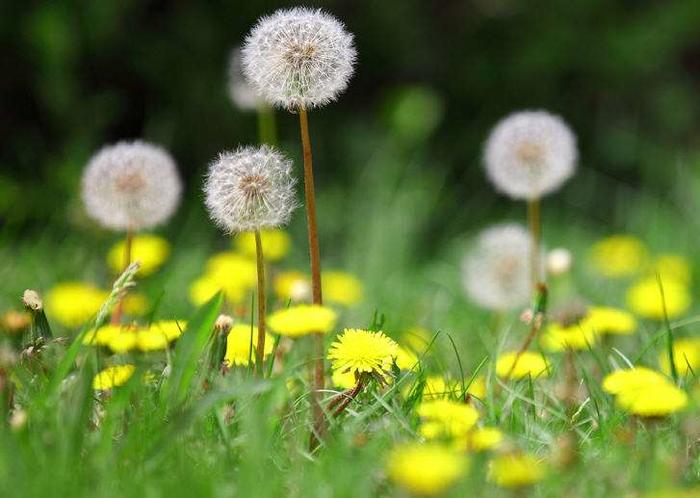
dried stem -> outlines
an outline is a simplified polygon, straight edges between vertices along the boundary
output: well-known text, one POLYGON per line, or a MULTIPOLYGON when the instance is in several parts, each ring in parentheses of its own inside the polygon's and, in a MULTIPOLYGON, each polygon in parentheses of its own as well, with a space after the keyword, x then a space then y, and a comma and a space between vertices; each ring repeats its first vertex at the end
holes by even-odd
POLYGON ((257 288, 258 310, 258 334, 256 350, 256 368, 259 376, 262 376, 264 371, 263 368, 265 341, 265 326, 266 304, 264 258, 260 231, 256 229, 255 234, 256 250, 257 272, 257 288))
POLYGON ((537 283, 535 290, 535 297, 530 324, 530 330, 517 352, 508 373, 503 379, 509 380, 523 354, 529 347, 542 326, 544 321, 547 303, 547 287, 541 283, 537 283))
POLYGON ((528 219, 528 225, 532 240, 531 253, 531 282, 534 290, 541 279, 541 257, 540 253, 541 239, 541 228, 540 199, 533 199, 528 201, 527 205, 528 219))
MULTIPOLYGON (((127 230, 126 234, 124 256, 124 264, 123 269, 126 270, 130 266, 132 257, 132 247, 134 234, 132 230, 127 230)), ((126 293, 124 293, 119 300, 109 322, 113 325, 119 325, 121 322, 121 318, 123 311, 123 303, 126 293)))
MULTIPOLYGON (((322 296, 320 258, 316 212, 313 171, 313 163, 307 111, 303 107, 299 109, 300 128, 303 151, 305 204, 307 220, 312 284, 312 303, 322 305, 322 296)), ((311 394, 311 399, 314 422, 311 447, 316 447, 315 436, 321 437, 325 430, 325 421, 323 411, 320 405, 319 396, 324 387, 324 338, 322 333, 313 334, 314 346, 313 350, 315 358, 314 364, 313 387, 311 394)))
POLYGON ((333 417, 338 417, 345 409, 357 396, 361 391, 364 386, 364 378, 362 375, 358 377, 357 384, 351 389, 347 390, 342 393, 330 403, 328 408, 333 409, 337 404, 337 407, 333 413, 333 417))

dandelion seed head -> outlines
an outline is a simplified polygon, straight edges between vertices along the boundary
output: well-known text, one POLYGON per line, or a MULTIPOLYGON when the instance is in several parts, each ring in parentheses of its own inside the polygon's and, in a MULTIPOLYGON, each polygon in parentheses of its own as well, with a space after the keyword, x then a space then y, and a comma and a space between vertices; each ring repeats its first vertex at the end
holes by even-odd
POLYGON ((247 80, 243 72, 242 55, 240 47, 236 47, 231 52, 229 58, 227 87, 229 96, 234 105, 243 111, 254 111, 258 109, 264 101, 254 87, 247 80))
POLYGON ((344 91, 353 73, 357 55, 352 35, 339 20, 321 10, 297 7, 290 9, 281 9, 269 16, 263 17, 248 35, 242 50, 243 71, 251 84, 268 103, 293 111, 302 108, 308 109, 324 105, 336 99, 339 94, 344 91))
POLYGON ((578 156, 575 136, 565 122, 559 117, 544 111, 525 111, 512 114, 499 122, 490 134, 485 147, 485 165, 488 178, 495 185, 496 189, 513 198, 531 200, 539 198, 560 188, 574 173, 578 156))
POLYGON ((511 309, 524 305, 530 297, 530 252, 532 244, 531 236, 521 225, 509 223, 495 226, 485 230, 478 236, 474 247, 465 257, 462 264, 463 285, 468 297, 477 304, 488 309, 501 310, 511 309))
POLYGON ((296 205, 294 188, 295 180, 291 172, 293 163, 270 146, 252 147, 240 147, 235 151, 222 153, 210 166, 204 188, 206 205, 213 221, 228 233, 251 231, 276 227, 287 224, 296 205))
POLYGON ((121 142, 103 148, 92 157, 84 172, 82 180, 82 196, 88 215, 105 227, 115 230, 139 230, 153 227, 166 221, 173 214, 179 203, 182 187, 180 178, 174 161, 168 152, 159 146, 138 140, 131 142, 121 142))

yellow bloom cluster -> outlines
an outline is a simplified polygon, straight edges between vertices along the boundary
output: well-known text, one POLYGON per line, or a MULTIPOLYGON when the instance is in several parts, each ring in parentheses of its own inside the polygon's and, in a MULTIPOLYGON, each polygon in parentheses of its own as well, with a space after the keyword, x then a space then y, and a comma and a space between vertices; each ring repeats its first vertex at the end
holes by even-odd
MULTIPOLYGON (((255 363, 255 353, 258 342, 258 327, 247 324, 236 324, 231 327, 227 336, 225 360, 230 365, 236 365, 247 366, 250 362, 255 363)), ((264 354, 265 359, 272 353, 274 341, 272 336, 266 333, 265 337, 264 354)))
POLYGON ((617 405, 629 413, 643 417, 659 417, 666 416, 681 410, 687 405, 688 398, 686 393, 672 383, 664 376, 652 370, 642 367, 637 367, 627 370, 619 370, 608 375, 603 381, 603 389, 607 392, 616 396, 617 405))
POLYGON ((318 305, 309 305, 303 304, 294 306, 275 312, 268 317, 268 324, 271 330, 279 334, 291 337, 298 337, 314 333, 326 333, 332 330, 335 326, 337 319, 337 315, 332 309, 318 305))
POLYGON ((78 327, 94 317, 97 313, 109 294, 105 291, 86 283, 76 281, 58 284, 47 293, 44 300, 46 312, 48 317, 67 327, 78 327))
POLYGON ((592 246, 590 254, 590 258, 593 268, 604 276, 612 278, 625 277, 639 273, 647 263, 648 254, 647 250, 642 241, 635 237, 628 235, 613 235, 599 241, 592 246))
POLYGON ((257 283, 257 270, 255 260, 230 251, 216 254, 208 261, 204 275, 194 281, 190 288, 190 299, 193 304, 200 306, 209 300, 220 291, 223 291, 228 301, 237 304, 248 298, 250 293, 257 283))
POLYGON ((490 462, 488 476, 489 480, 501 487, 508 488, 518 488, 532 485, 542 480, 546 474, 546 467, 544 463, 532 455, 523 453, 511 453, 497 456, 490 462))
POLYGON ((504 439, 504 435, 501 430, 493 427, 480 427, 472 430, 467 436, 467 449, 471 451, 480 452, 493 449, 501 445, 504 439))
POLYGON ((125 365, 118 365, 109 367, 97 373, 93 379, 92 386, 94 390, 108 390, 125 384, 131 377, 135 371, 135 366, 130 364, 125 365))
POLYGON ((387 473, 391 480, 411 493, 417 495, 428 496, 441 495, 468 471, 468 459, 457 450, 437 444, 417 444, 413 443, 399 446, 393 449, 390 454, 386 465, 387 473))
MULTIPOLYGON (((324 302, 349 307, 361 302, 363 295, 362 285, 356 277, 346 272, 334 271, 326 271, 321 274, 324 302)), ((275 278, 273 286, 276 297, 282 301, 303 302, 311 299, 311 281, 308 275, 297 271, 287 271, 279 273, 275 278)))
MULTIPOLYGON (((291 246, 291 239, 287 233, 280 229, 271 228, 262 230, 260 234, 264 257, 266 261, 273 262, 279 261, 287 255, 291 246)), ((236 235, 234 239, 234 243, 237 250, 241 254, 252 259, 256 259, 256 245, 254 232, 244 232, 236 235)))
POLYGON ((273 282, 273 289, 276 296, 280 301, 285 302, 289 301, 298 302, 310 301, 312 293, 311 280, 306 274, 296 271, 284 271, 276 275, 273 282))
POLYGON ((328 358, 332 363, 333 371, 349 372, 356 374, 376 374, 382 377, 389 373, 393 362, 398 352, 399 346, 382 332, 376 332, 359 329, 345 329, 331 345, 328 354, 328 358))
POLYGON ((107 347, 117 354, 125 353, 135 350, 146 352, 166 349, 170 343, 179 337, 186 326, 185 321, 167 320, 163 320, 152 323, 149 327, 106 325, 88 332, 82 341, 87 344, 107 347))
MULTIPOLYGON (((398 368, 403 371, 411 370, 418 362, 418 357, 411 351, 403 347, 399 346, 394 360, 398 368)), ((356 385, 357 381, 354 372, 345 372, 341 370, 335 370, 332 375, 332 381, 334 386, 344 389, 349 389, 356 385)))
POLYGON ((664 307, 669 318, 675 318, 685 313, 691 305, 691 295, 687 284, 680 280, 669 278, 662 279, 663 295, 656 276, 641 279, 629 288, 627 294, 627 304, 634 313, 645 318, 660 320, 664 318, 664 307))
MULTIPOLYGON (((140 265, 138 272, 138 276, 147 276, 158 270, 168 258, 170 254, 170 246, 167 240, 158 236, 145 234, 135 236, 132 241, 131 252, 131 261, 139 261, 140 265)), ((125 262, 125 241, 122 240, 111 247, 107 255, 107 263, 114 273, 120 273, 124 270, 125 262)))
POLYGON ((585 316, 575 324, 564 326, 555 322, 549 325, 542 336, 541 343, 544 349, 552 352, 556 352, 568 349, 575 350, 585 350, 593 346, 601 335, 628 335, 634 333, 637 327, 637 323, 635 317, 627 311, 609 307, 594 306, 588 309, 585 316))
POLYGON ((549 364, 545 357, 541 354, 530 351, 526 351, 521 354, 516 363, 517 352, 508 352, 500 355, 497 360, 496 365, 496 373, 499 377, 504 378, 508 377, 510 371, 510 378, 515 379, 521 379, 529 376, 533 378, 540 377, 547 377, 549 374, 549 364), (515 368, 512 367, 515 362, 515 368))
POLYGON ((417 409, 417 413, 421 418, 421 422, 419 428, 419 433, 427 439, 449 438, 450 439, 465 439, 475 425, 479 417, 478 411, 471 405, 454 401, 447 399, 439 399, 432 401, 425 401, 420 404, 417 409))
MULTIPOLYGON (((676 370, 680 375, 693 375, 693 372, 697 372, 700 365, 700 338, 682 338, 674 341, 673 346, 673 359, 676 370)), ((662 371, 667 374, 671 374, 671 369, 668 352, 663 350, 659 355, 659 361, 662 371)))

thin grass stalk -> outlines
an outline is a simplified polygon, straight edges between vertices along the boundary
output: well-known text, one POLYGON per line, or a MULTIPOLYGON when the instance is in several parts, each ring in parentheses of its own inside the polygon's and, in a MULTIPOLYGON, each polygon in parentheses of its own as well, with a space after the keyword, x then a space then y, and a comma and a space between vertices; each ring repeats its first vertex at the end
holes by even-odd
POLYGON ((263 363, 264 359, 265 337, 266 329, 265 325, 266 305, 265 280, 264 257, 260 231, 256 229, 255 233, 257 272, 257 288, 258 310, 258 334, 256 350, 256 367, 258 375, 262 377, 264 374, 263 363))
MULTIPOLYGON (((320 259, 314 187, 312 150, 309 132, 307 111, 303 107, 299 109, 300 129, 303 151, 305 204, 307 220, 312 286, 312 303, 322 305, 322 293, 320 259)), ((324 388, 324 338, 322 333, 313 334, 314 372, 311 400, 314 424, 313 425, 313 433, 320 438, 325 430, 325 420, 323 411, 320 405, 319 395, 324 388)), ((313 441, 315 437, 312 436, 312 446, 316 445, 313 441)))
POLYGON ((541 213, 540 200, 537 198, 528 201, 527 206, 528 225, 532 240, 531 252, 530 256, 531 260, 531 281, 533 290, 536 289, 541 277, 541 259, 540 255, 541 241, 541 213))
MULTIPOLYGON (((130 266, 132 257, 132 249, 134 234, 132 230, 127 230, 126 234, 124 256, 124 265, 123 267, 124 271, 130 266)), ((123 312, 123 302, 127 293, 124 293, 119 300, 111 317, 110 323, 113 325, 118 325, 121 323, 121 319, 123 312)))

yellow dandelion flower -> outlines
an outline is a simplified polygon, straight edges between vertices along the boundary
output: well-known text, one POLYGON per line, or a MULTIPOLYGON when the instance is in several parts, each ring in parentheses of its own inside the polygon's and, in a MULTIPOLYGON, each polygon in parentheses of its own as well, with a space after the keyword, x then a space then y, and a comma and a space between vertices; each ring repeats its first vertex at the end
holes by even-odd
MULTIPOLYGON (((288 254, 291 244, 291 240, 288 234, 284 230, 273 228, 271 229, 265 229, 261 230, 261 240, 265 259, 270 262, 276 262, 282 259, 288 254)), ((237 250, 242 254, 251 258, 256 258, 256 245, 254 232, 244 232, 236 235, 234 239, 234 243, 237 250)))
POLYGON ((337 319, 337 315, 332 309, 318 305, 307 305, 303 304, 294 306, 275 312, 268 317, 268 324, 271 330, 279 334, 291 337, 297 337, 313 333, 326 333, 332 330, 335 326, 337 319))
POLYGON ((123 354, 135 349, 137 342, 137 333, 135 329, 131 328, 127 329, 122 329, 119 334, 117 334, 110 339, 107 345, 115 354, 123 354))
POLYGON ((416 410, 422 420, 419 429, 420 434, 427 439, 444 438, 461 438, 465 437, 477 422, 479 415, 477 410, 472 406, 467 404, 446 399, 440 399, 432 401, 423 401, 416 410))
POLYGON ((241 286, 237 281, 224 282, 210 275, 206 275, 199 278, 192 283, 189 291, 190 301, 196 306, 200 306, 207 302, 219 292, 223 291, 227 300, 231 303, 239 303, 249 296, 249 288, 241 286))
POLYGON ((123 310, 125 314, 132 316, 140 316, 145 314, 148 310, 150 305, 147 297, 141 293, 129 292, 123 300, 123 310))
POLYGON ((122 332, 122 327, 118 325, 112 325, 110 324, 88 331, 83 338, 83 344, 99 346, 108 346, 113 339, 122 332))
POLYGON ((135 347, 141 351, 145 352, 163 350, 167 348, 170 342, 164 332, 159 327, 149 327, 144 329, 138 330, 135 334, 136 341, 135 342, 135 347))
POLYGON ((630 369, 618 370, 607 375, 603 380, 602 386, 603 390, 611 394, 618 394, 627 391, 638 389, 648 385, 667 382, 666 378, 656 371, 643 367, 635 367, 630 369))
POLYGON ((382 332, 376 332, 359 329, 345 329, 329 347, 328 358, 332 363, 332 369, 346 372, 378 374, 383 376, 390 371, 392 363, 398 351, 398 345, 382 332))
POLYGON ((93 379, 92 385, 94 390, 108 390, 123 385, 129 380, 135 371, 135 366, 128 364, 126 365, 118 365, 109 367, 99 372, 93 379))
POLYGON ((690 262, 684 256, 677 254, 665 254, 657 257, 653 264, 652 275, 661 275, 662 281, 671 280, 680 282, 686 285, 690 285, 692 278, 692 270, 690 262))
POLYGON ((564 326, 556 322, 549 324, 546 328, 544 333, 541 337, 540 342, 542 346, 546 351, 553 352, 559 352, 567 350, 587 350, 593 347, 597 341, 598 337, 593 328, 592 329, 584 318, 581 322, 568 326, 564 326))
MULTIPOLYGON (((691 374, 691 370, 697 374, 700 366, 700 339, 696 338, 684 338, 675 340, 673 346, 673 358, 677 373, 681 375, 691 374)), ((659 355, 659 361, 663 372, 667 374, 671 373, 670 363, 667 350, 663 350, 659 355)))
POLYGON ((54 286, 45 296, 45 308, 48 317, 67 327, 78 327, 95 316, 108 296, 108 293, 92 285, 80 282, 66 282, 54 286))
POLYGON ((457 385, 458 383, 452 380, 448 380, 441 376, 428 376, 425 380, 422 395, 422 400, 432 400, 450 397, 455 397, 460 394, 460 386, 457 385))
POLYGON ((297 302, 310 300, 312 291, 310 278, 306 274, 296 271, 285 271, 276 275, 273 284, 273 290, 278 299, 285 302, 288 301, 297 302))
POLYGON ((614 235, 603 239, 594 244, 590 251, 591 262, 594 268, 602 275, 611 278, 618 278, 633 275, 639 272, 645 264, 647 259, 647 251, 642 241, 635 237, 627 235, 614 235))
POLYGON ((585 324, 593 330, 596 334, 627 335, 634 333, 637 328, 637 323, 634 315, 626 311, 610 307, 594 306, 588 309, 585 319, 585 324))
POLYGON ((357 383, 356 378, 354 372, 348 371, 335 370, 332 374, 332 382, 335 387, 342 389, 349 389, 353 388, 357 383))
POLYGON ((399 345, 395 359, 397 367, 401 370, 410 370, 414 368, 417 364, 419 360, 417 355, 411 351, 399 345))
POLYGON ((169 342, 179 338, 186 329, 187 325, 187 321, 183 320, 160 320, 152 323, 150 328, 158 330, 161 334, 165 336, 169 342))
POLYGON ((363 294, 363 290, 362 285, 356 277, 348 273, 337 271, 324 271, 321 276, 322 282, 324 300, 329 303, 338 304, 344 306, 353 306, 362 300, 363 294))
POLYGON ((468 469, 468 460, 460 453, 452 449, 440 445, 430 444, 423 445, 415 444, 400 445, 390 452, 386 467, 388 475, 392 481, 413 494, 425 496, 440 495, 452 486, 468 469))
POLYGON ((517 488, 532 485, 542 480, 546 474, 546 468, 543 462, 532 455, 517 453, 496 456, 489 464, 488 478, 498 486, 506 488, 517 488))
POLYGON ((669 318, 675 318, 685 313, 691 305, 691 297, 688 287, 677 280, 667 279, 662 281, 664 301, 656 277, 651 277, 640 280, 627 290, 627 303, 631 310, 640 316, 647 318, 661 320, 664 316, 663 304, 665 300, 666 310, 669 318))
POLYGON ((467 448, 471 451, 481 452, 491 450, 501 445, 504 439, 504 436, 501 430, 493 427, 482 427, 472 430, 467 436, 467 448))
MULTIPOLYGON (((138 276, 147 276, 158 270, 168 258, 170 254, 170 245, 167 240, 159 236, 144 234, 146 235, 138 235, 133 238, 131 250, 131 261, 140 261, 140 267, 138 271, 138 276)), ((111 247, 107 255, 107 263, 114 273, 121 273, 124 269, 125 241, 122 240, 111 247)))
POLYGON ((534 377, 548 377, 549 365, 545 357, 541 354, 529 351, 524 351, 515 365, 514 369, 512 368, 516 358, 517 352, 509 352, 501 354, 498 358, 496 364, 496 374, 502 378, 506 377, 511 372, 510 377, 514 379, 520 379, 529 376, 534 377))
POLYGON ((401 336, 401 342, 414 351, 418 353, 422 353, 426 351, 432 339, 432 334, 427 330, 421 327, 414 327, 405 331, 401 336))
POLYGON ((257 283, 257 270, 255 261, 232 251, 226 251, 214 255, 207 262, 205 274, 211 277, 222 285, 228 282, 235 282, 232 284, 228 284, 244 288, 253 288, 257 283))
POLYGON ((618 394, 616 399, 618 406, 632 414, 644 417, 660 417, 669 415, 680 411, 687 406, 688 398, 685 392, 668 381, 660 383, 656 383, 647 385, 642 388, 626 390, 618 394))
MULTIPOLYGON (((255 363, 255 353, 258 342, 258 327, 240 323, 232 326, 227 336, 225 358, 229 365, 236 365, 247 366, 250 362, 255 363), (252 334, 252 350, 251 347, 251 332, 252 334)), ((264 358, 267 358, 272 352, 274 344, 274 339, 271 335, 265 333, 264 358)))
POLYGON ((486 397, 486 384, 485 380, 483 376, 478 376, 472 380, 467 389, 468 394, 475 397, 480 400, 484 400, 486 397))

